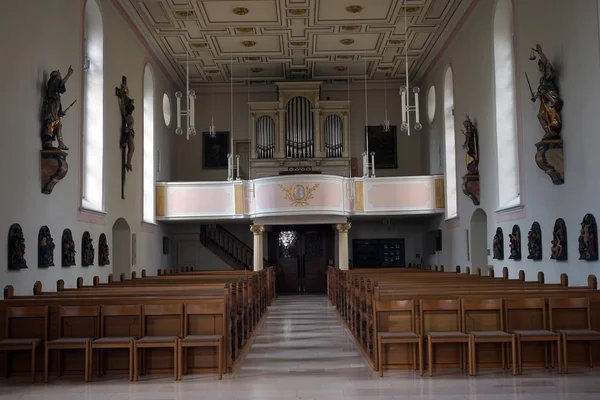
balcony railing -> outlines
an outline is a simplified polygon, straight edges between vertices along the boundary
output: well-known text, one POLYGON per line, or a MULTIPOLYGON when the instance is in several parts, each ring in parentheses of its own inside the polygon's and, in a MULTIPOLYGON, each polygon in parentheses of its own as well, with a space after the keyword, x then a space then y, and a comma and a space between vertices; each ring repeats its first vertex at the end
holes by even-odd
POLYGON ((157 182, 156 214, 159 221, 180 220, 211 220, 274 217, 295 215, 314 216, 324 215, 348 217, 358 215, 416 215, 439 214, 444 212, 444 180, 442 175, 376 178, 347 178, 330 175, 296 175, 292 176, 276 176, 245 181, 203 182, 157 182))

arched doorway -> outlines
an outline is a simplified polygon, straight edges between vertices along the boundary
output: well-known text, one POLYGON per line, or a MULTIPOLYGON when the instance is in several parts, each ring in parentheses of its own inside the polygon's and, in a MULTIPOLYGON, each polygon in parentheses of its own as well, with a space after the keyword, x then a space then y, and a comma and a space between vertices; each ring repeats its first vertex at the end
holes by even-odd
POLYGON ((487 249, 487 215, 480 207, 474 211, 471 220, 470 236, 471 270, 474 274, 478 267, 484 272, 487 265, 488 258, 487 249))
POLYGON ((124 218, 120 218, 115 221, 112 230, 112 244, 113 276, 114 280, 119 280, 120 274, 125 272, 125 276, 129 279, 131 275, 131 230, 129 225, 124 218))

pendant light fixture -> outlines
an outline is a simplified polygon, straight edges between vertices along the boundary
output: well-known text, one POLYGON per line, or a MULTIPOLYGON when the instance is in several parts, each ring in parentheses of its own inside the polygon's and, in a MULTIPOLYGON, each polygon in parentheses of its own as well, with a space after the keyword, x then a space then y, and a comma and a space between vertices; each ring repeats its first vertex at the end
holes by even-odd
POLYGON ((420 88, 415 86, 411 89, 414 94, 414 106, 410 106, 410 100, 408 93, 410 89, 409 82, 408 51, 408 29, 407 8, 405 3, 404 9, 405 31, 405 42, 404 46, 405 58, 405 85, 400 87, 402 121, 401 130, 407 132, 409 137, 411 132, 410 119, 410 113, 415 112, 415 120, 414 129, 418 131, 422 129, 422 124, 420 123, 419 102, 419 96, 420 88))
POLYGON ((383 131, 385 132, 389 132, 390 130, 390 123, 388 119, 387 106, 387 76, 384 81, 384 101, 385 107, 384 105, 385 110, 385 114, 383 126, 383 131))
POLYGON ((362 153, 363 163, 363 177, 375 177, 375 164, 374 160, 375 152, 372 152, 369 154, 368 121, 368 103, 367 80, 367 71, 366 48, 364 51, 364 80, 365 122, 365 152, 362 153), (369 155, 370 157, 371 162, 369 162, 369 155))
MULTIPOLYGON (((195 106, 196 95, 194 90, 190 89, 189 80, 189 50, 186 51, 186 111, 181 111, 181 98, 184 96, 180 90, 175 93, 176 100, 177 116, 177 127, 175 131, 177 135, 183 135, 183 130, 181 126, 181 117, 185 116, 187 120, 186 138, 187 140, 196 135, 194 110, 195 106)), ((187 19, 189 19, 189 12, 187 19)))

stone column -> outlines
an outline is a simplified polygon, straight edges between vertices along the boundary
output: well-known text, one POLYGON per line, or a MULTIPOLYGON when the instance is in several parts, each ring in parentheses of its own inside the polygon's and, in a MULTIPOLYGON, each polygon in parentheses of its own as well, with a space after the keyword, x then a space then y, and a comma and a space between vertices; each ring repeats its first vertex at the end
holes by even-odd
POLYGON ((348 253, 349 255, 348 246, 348 231, 351 227, 351 223, 341 223, 336 225, 336 229, 338 233, 338 248, 339 268, 342 270, 348 270, 349 266, 348 253))
POLYGON ((263 268, 263 234, 266 228, 262 225, 251 225, 250 228, 254 235, 253 246, 253 267, 254 271, 261 271, 263 268))

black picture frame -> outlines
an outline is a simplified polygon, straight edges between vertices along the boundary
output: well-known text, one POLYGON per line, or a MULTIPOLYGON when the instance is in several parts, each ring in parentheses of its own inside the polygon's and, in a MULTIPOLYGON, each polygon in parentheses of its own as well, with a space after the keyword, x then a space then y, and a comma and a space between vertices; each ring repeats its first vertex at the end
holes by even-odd
POLYGON ((225 169, 228 167, 227 158, 227 154, 230 153, 229 132, 217 132, 214 138, 210 137, 209 132, 203 132, 203 169, 225 169))
MULTIPOLYGON (((390 126, 388 132, 385 132, 383 125, 377 126, 366 126, 367 133, 369 153, 374 152, 375 152, 375 169, 398 169, 397 150, 397 137, 396 126, 390 126)), ((371 156, 369 155, 369 163, 371 156)))

